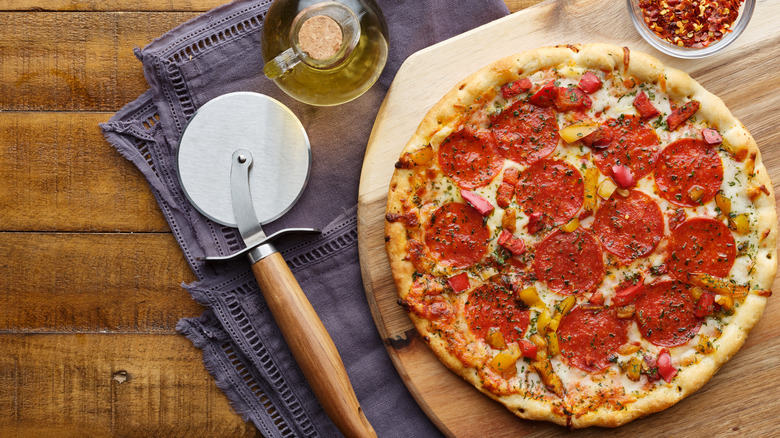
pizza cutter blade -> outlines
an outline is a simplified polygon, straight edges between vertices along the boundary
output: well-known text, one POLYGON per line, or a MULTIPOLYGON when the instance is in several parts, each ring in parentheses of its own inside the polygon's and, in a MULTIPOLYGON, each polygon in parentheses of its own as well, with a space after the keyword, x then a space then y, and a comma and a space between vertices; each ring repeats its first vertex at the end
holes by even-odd
POLYGON ((346 437, 376 437, 375 432, 361 409, 341 359, 331 338, 279 252, 272 246, 275 239, 292 232, 317 232, 310 229, 287 229, 266 237, 261 225, 277 219, 291 208, 303 191, 309 176, 311 153, 308 138, 301 123, 289 109, 274 99, 257 93, 237 92, 220 96, 204 104, 189 121, 181 137, 177 156, 179 177, 184 192, 195 208, 205 216, 220 224, 237 228, 247 248, 231 256, 204 258, 208 260, 231 258, 246 254, 252 265, 252 270, 268 305, 297 362, 325 411, 346 437))

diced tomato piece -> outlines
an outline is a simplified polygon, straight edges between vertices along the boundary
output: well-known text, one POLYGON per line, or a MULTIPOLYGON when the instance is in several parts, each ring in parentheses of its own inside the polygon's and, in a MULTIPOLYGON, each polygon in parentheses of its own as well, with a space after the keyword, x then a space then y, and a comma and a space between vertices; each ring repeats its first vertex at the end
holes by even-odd
POLYGON ((521 339, 519 343, 520 350, 523 357, 530 358, 535 358, 537 353, 537 346, 528 339, 521 339))
POLYGON ((514 255, 519 255, 525 253, 525 244, 523 240, 515 236, 507 230, 502 230, 498 240, 498 245, 510 251, 514 255))
POLYGON ((532 86, 530 79, 526 78, 522 78, 501 87, 502 96, 506 99, 513 97, 521 93, 529 90, 532 86))
POLYGON ((526 226, 529 234, 534 234, 540 231, 544 228, 543 217, 542 213, 537 212, 529 215, 529 220, 526 226))
POLYGON ((691 100, 683 105, 674 109, 671 114, 667 118, 667 124, 670 131, 674 131, 698 111, 700 104, 697 100, 691 100))
POLYGON ((604 299, 603 293, 599 290, 600 291, 597 291, 590 297, 589 302, 594 305, 598 306, 602 306, 603 305, 605 300, 604 299))
POLYGON ((613 136, 612 131, 609 129, 601 126, 593 132, 589 134, 581 139, 582 143, 590 147, 599 148, 603 148, 609 145, 612 140, 613 136))
POLYGON ((489 215, 494 209, 494 207, 489 201, 473 192, 466 190, 461 190, 461 196, 471 205, 483 216, 489 215))
POLYGON ((640 91, 636 96, 633 102, 633 106, 634 106, 641 117, 646 120, 657 116, 660 114, 659 110, 656 108, 654 106, 650 101, 644 91, 640 91))
POLYGON ((511 167, 504 170, 503 177, 503 181, 499 186, 497 190, 497 204, 502 208, 507 208, 510 204, 514 194, 515 186, 518 182, 520 173, 518 169, 513 167, 511 167))
POLYGON ((616 165, 612 167, 613 177, 619 188, 625 189, 631 187, 635 182, 633 174, 629 168, 623 165, 616 165))
POLYGON ((715 303, 714 294, 708 291, 704 291, 700 297, 697 301, 695 306, 694 313, 697 317, 702 318, 707 316, 711 314, 715 311, 715 303))
POLYGON ((707 128, 702 131, 702 135, 703 139, 707 144, 714 145, 720 144, 723 141, 721 136, 716 129, 707 128))
POLYGON ((555 108, 562 111, 580 110, 590 108, 592 105, 592 101, 583 91, 576 87, 558 87, 555 103, 555 108))
POLYGON ((629 304, 634 301, 639 294, 644 290, 644 283, 640 281, 638 283, 628 287, 616 293, 616 294, 612 299, 612 304, 616 306, 624 306, 629 304))
POLYGON ((510 204, 515 190, 515 186, 507 183, 503 181, 499 186, 497 190, 497 194, 496 201, 498 205, 502 208, 507 208, 510 204))
POLYGON ((465 271, 461 273, 456 275, 448 278, 447 282, 448 282, 449 286, 453 289, 455 293, 459 293, 465 291, 469 286, 469 280, 468 275, 465 271))
POLYGON ((513 185, 516 185, 519 181, 520 172, 517 168, 511 167, 504 170, 503 178, 503 182, 513 185))
POLYGON ((578 86, 584 93, 591 94, 599 90, 602 86, 602 82, 598 76, 592 72, 588 71, 583 75, 578 84, 578 86))
POLYGON ((534 105, 541 107, 548 107, 553 106, 556 100, 558 94, 557 89, 558 88, 553 81, 551 81, 546 84, 529 98, 529 102, 534 105))
POLYGON ((671 381, 676 374, 677 370, 672 364, 671 357, 669 353, 668 349, 664 348, 659 353, 657 361, 658 371, 661 376, 667 383, 671 381))

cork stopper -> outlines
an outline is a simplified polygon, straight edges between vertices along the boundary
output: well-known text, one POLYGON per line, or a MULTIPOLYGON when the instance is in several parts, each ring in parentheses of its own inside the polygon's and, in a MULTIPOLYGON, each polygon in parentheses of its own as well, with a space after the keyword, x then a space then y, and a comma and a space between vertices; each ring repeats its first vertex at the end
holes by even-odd
POLYGON ((333 18, 323 15, 318 15, 308 19, 302 24, 298 33, 298 40, 300 49, 313 59, 324 60, 334 57, 339 51, 341 47, 343 39, 342 31, 339 25, 333 18))

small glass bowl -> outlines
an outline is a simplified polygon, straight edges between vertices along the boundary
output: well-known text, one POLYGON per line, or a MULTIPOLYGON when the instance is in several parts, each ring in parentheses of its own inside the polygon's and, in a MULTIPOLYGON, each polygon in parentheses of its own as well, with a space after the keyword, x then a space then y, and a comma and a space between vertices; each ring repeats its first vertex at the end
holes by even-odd
POLYGON ((631 17, 633 23, 639 34, 652 46, 665 54, 680 58, 693 59, 706 57, 718 53, 738 38, 747 26, 752 16, 755 4, 755 0, 744 0, 741 6, 736 21, 731 25, 732 31, 724 34, 720 39, 703 48, 696 48, 682 47, 672 44, 656 35, 645 23, 641 8, 639 6, 640 0, 627 0, 627 4, 631 17))

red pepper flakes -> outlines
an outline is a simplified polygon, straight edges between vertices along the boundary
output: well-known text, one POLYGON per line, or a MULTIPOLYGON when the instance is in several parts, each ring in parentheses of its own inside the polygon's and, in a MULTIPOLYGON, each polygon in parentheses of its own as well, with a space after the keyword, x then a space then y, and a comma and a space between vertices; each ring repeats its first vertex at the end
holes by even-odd
POLYGON ((720 39, 725 33, 729 32, 738 15, 740 6, 744 0, 640 0, 639 6, 642 10, 645 24, 662 39, 680 47, 703 48, 720 39))

